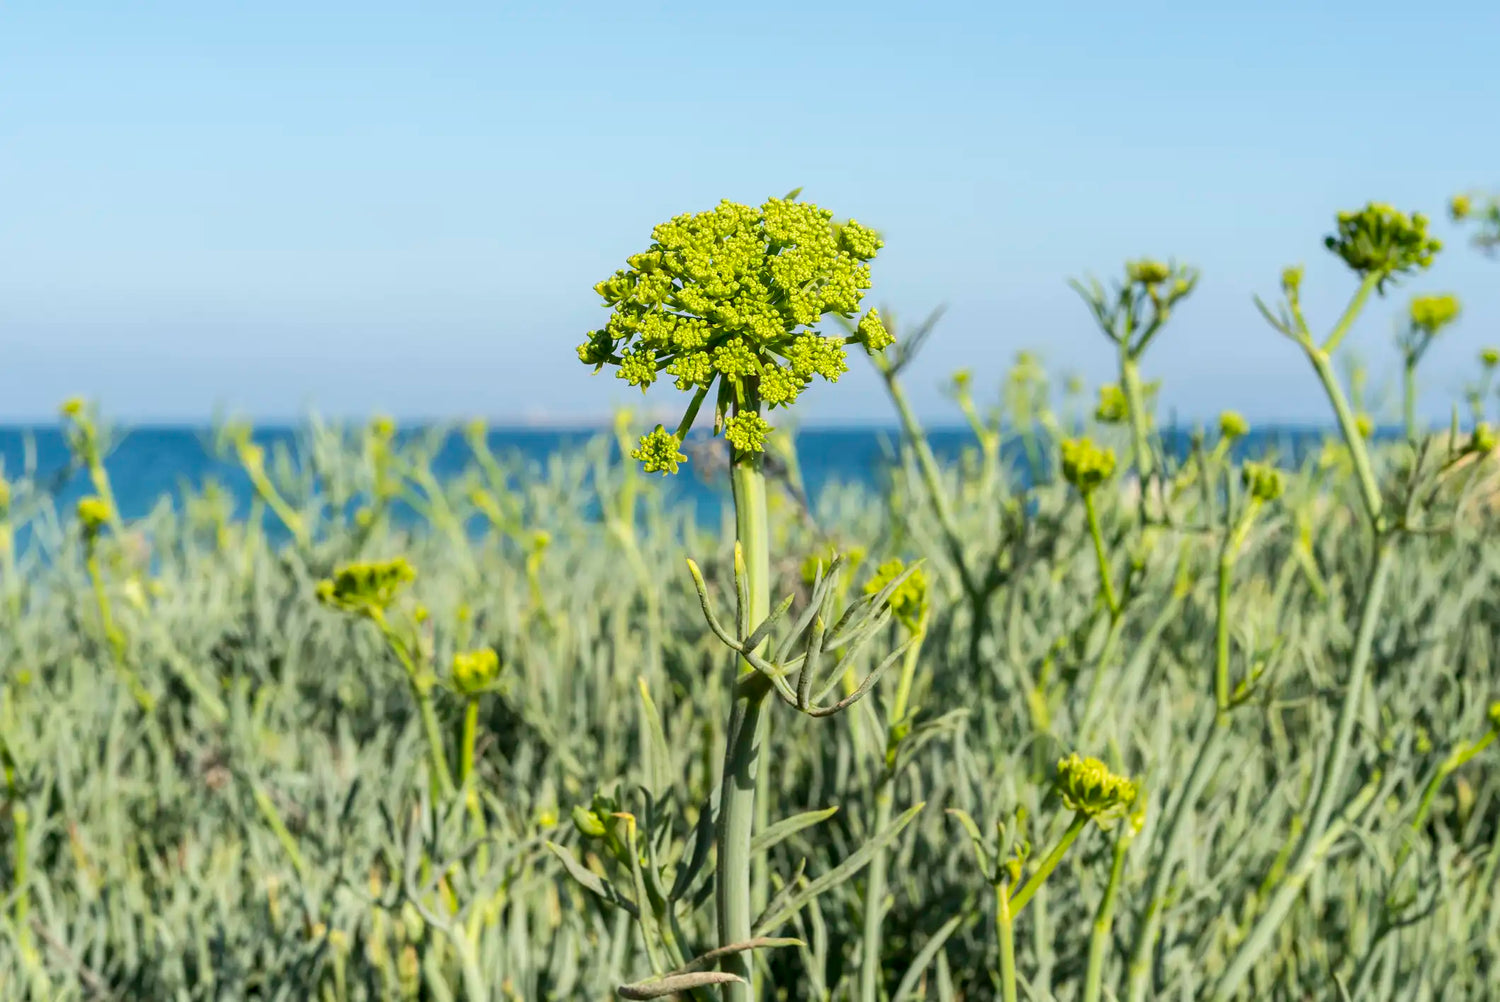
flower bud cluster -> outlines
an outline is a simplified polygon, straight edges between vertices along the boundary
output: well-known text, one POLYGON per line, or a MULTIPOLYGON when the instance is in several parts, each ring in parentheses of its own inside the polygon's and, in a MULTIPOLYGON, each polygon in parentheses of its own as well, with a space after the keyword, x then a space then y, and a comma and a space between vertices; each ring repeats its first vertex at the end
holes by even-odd
POLYGON ((82 499, 77 503, 76 514, 82 526, 85 537, 90 540, 96 539, 104 526, 110 521, 112 513, 109 504, 98 496, 90 496, 82 499))
POLYGON ((321 581, 317 586, 316 593, 320 602, 329 607, 346 612, 369 616, 384 612, 391 604, 402 587, 415 579, 415 571, 404 558, 396 558, 388 561, 351 563, 338 568, 332 578, 321 581))
POLYGON ((464 695, 475 695, 490 688, 499 676, 501 667, 498 655, 493 649, 485 648, 472 651, 460 652, 454 656, 451 668, 451 675, 454 686, 464 695))
POLYGON ((1274 466, 1257 462, 1246 462, 1242 468, 1241 474, 1242 484, 1253 499, 1259 502, 1271 502, 1280 497, 1284 490, 1284 477, 1282 472, 1274 466))
POLYGON ((1085 494, 1090 493, 1112 475, 1116 467, 1116 457, 1112 449, 1098 446, 1087 438, 1066 439, 1061 445, 1062 468, 1064 479, 1085 494))
POLYGON ((1219 415, 1219 429, 1221 438, 1232 441, 1242 438, 1249 433, 1249 426, 1244 417, 1236 411, 1230 411, 1226 410, 1219 415))
POLYGON ((1135 804, 1140 792, 1137 784, 1129 778, 1114 773, 1101 761, 1093 757, 1085 758, 1074 753, 1058 761, 1056 787, 1067 809, 1081 813, 1103 826, 1128 813, 1135 804))
POLYGON ((1377 277, 1377 289, 1382 291, 1385 282, 1403 274, 1428 268, 1443 244, 1428 234, 1428 219, 1420 213, 1406 214, 1386 204, 1371 202, 1361 210, 1338 213, 1336 232, 1325 238, 1325 246, 1340 257, 1350 268, 1364 277, 1377 277))
POLYGON ((1409 308, 1410 321, 1413 328, 1429 336, 1435 335, 1441 329, 1457 319, 1461 311, 1459 300, 1453 294, 1414 296, 1409 308))
POLYGON ((1099 388, 1099 400, 1095 414, 1096 421, 1107 424, 1119 424, 1127 420, 1129 411, 1127 398, 1119 384, 1105 384, 1099 388))

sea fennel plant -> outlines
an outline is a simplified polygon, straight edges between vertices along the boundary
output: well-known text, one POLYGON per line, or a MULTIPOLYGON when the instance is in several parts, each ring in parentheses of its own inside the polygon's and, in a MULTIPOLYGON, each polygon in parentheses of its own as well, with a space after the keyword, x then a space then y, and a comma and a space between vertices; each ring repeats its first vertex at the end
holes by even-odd
POLYGON ((1271 325, 1301 347, 1318 376, 1336 416, 1355 472, 1366 525, 1373 538, 1373 554, 1361 599, 1355 643, 1331 741, 1318 783, 1299 821, 1301 830, 1287 845, 1295 845, 1285 866, 1268 883, 1266 901, 1213 990, 1213 999, 1233 998, 1336 839, 1369 803, 1375 789, 1368 783, 1351 798, 1346 793, 1346 775, 1353 750, 1355 726, 1371 661, 1373 642, 1395 553, 1397 530, 1410 518, 1415 492, 1409 493, 1407 510, 1394 517, 1378 482, 1366 440, 1331 365, 1331 356, 1349 332, 1372 294, 1382 294, 1388 284, 1429 267, 1442 244, 1427 233, 1428 220, 1420 213, 1409 215, 1382 203, 1370 203, 1360 210, 1339 213, 1335 232, 1324 239, 1325 246, 1359 276, 1360 284, 1327 337, 1317 340, 1301 309, 1302 268, 1293 266, 1282 273, 1283 306, 1276 315, 1257 297, 1256 306, 1271 325))
POLYGON ((879 676, 878 668, 854 694, 824 706, 812 687, 825 652, 871 635, 888 613, 883 604, 901 580, 894 580, 854 617, 831 626, 824 621, 831 588, 818 587, 802 618, 774 655, 766 655, 772 630, 788 605, 771 614, 768 511, 763 456, 772 427, 765 414, 792 405, 816 376, 833 383, 847 370, 846 345, 857 344, 876 355, 894 342, 875 309, 864 313, 847 337, 826 336, 817 329, 825 316, 856 317, 882 239, 859 222, 834 223, 831 212, 796 200, 796 191, 756 208, 724 200, 714 210, 678 216, 653 228, 651 247, 626 259, 629 266, 595 286, 611 317, 577 349, 580 360, 596 369, 614 365, 617 377, 645 391, 664 373, 691 398, 675 431, 658 425, 632 453, 647 472, 674 473, 686 458, 680 449, 705 400, 713 396, 713 430, 729 442, 736 531, 735 574, 739 600, 736 629, 728 630, 713 615, 703 578, 692 568, 713 633, 741 655, 724 758, 717 821, 716 901, 721 978, 695 969, 672 975, 671 985, 722 983, 727 1000, 746 1002, 757 997, 749 952, 755 945, 754 910, 766 906, 752 851, 753 831, 767 809, 762 758, 769 724, 764 705, 774 693, 804 713, 822 716, 846 708, 879 676), (791 645, 802 639, 805 653, 794 660, 791 645))

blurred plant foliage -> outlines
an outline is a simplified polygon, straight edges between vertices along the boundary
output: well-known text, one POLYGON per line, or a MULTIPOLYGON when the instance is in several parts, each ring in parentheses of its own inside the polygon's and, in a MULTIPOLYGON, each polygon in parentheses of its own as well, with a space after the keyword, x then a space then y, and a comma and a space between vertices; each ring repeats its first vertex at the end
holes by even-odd
MULTIPOLYGON (((1039 357, 1025 352, 987 395, 967 370, 949 388, 974 440, 956 462, 940 463, 907 400, 903 377, 938 318, 905 329, 889 309, 858 311, 880 236, 795 203, 792 197, 676 220, 600 292, 618 317, 578 351, 644 389, 664 370, 692 397, 682 425, 646 431, 624 412, 611 433, 540 463, 493 452, 484 425, 400 431, 385 417, 355 429, 309 422, 293 448, 265 449, 244 423, 224 423, 216 445, 244 470, 248 504, 209 482, 131 521, 116 506, 107 457, 118 436, 81 400, 64 405, 67 438, 90 495, 70 512, 31 467, 0 474, 0 998, 245 1000, 842 999, 1492 999, 1500 979, 1500 684, 1500 471, 1492 426, 1494 350, 1480 354, 1463 421, 1435 434, 1415 423, 1416 370, 1429 341, 1461 315, 1451 293, 1414 298, 1399 331, 1407 435, 1373 438, 1359 368, 1339 376, 1332 361, 1370 301, 1421 276, 1441 250, 1422 216, 1375 204, 1337 216, 1326 244, 1354 273, 1349 306, 1328 325, 1305 316, 1298 266, 1260 312, 1317 373, 1337 428, 1304 464, 1248 452, 1254 429, 1233 411, 1193 434, 1186 454, 1163 447, 1147 345, 1168 345, 1191 315, 1196 270, 1148 258, 1129 262, 1119 282, 1074 284, 1113 349, 1118 376, 1093 396, 1071 380, 1059 408, 1039 357), (902 434, 880 487, 830 484, 807 509, 793 441, 759 416, 843 369, 855 345, 888 388, 902 434), (698 461, 677 450, 710 393, 742 508, 707 526, 655 475, 698 461), (728 313, 733 282, 699 254, 703 239, 728 239, 746 269, 800 240, 817 253, 763 267, 776 278, 728 313), (735 745, 747 698, 775 719, 755 745, 735 745), (693 297, 692 317, 665 317, 684 275, 724 294, 693 297), (439 477, 433 457, 454 436, 470 450, 462 473, 439 477), (848 336, 795 333, 829 312, 848 336), (754 760, 748 785, 724 777, 754 760)), ((1494 228, 1493 202, 1455 198, 1454 219, 1494 228)))

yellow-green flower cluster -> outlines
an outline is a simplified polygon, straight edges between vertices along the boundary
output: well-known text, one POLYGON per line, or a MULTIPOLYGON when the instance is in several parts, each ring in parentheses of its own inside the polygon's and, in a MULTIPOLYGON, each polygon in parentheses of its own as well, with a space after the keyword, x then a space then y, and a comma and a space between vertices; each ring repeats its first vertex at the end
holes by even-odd
POLYGON ((1126 263, 1126 277, 1130 284, 1140 287, 1163 313, 1192 291, 1197 279, 1197 273, 1189 268, 1180 267, 1152 259, 1142 259, 1126 263))
POLYGON ((1137 261, 1127 262, 1127 278, 1133 283, 1149 286, 1158 285, 1168 280, 1172 273, 1171 268, 1166 264, 1158 261, 1147 259, 1137 261))
POLYGON ((1488 347, 1481 350, 1479 358, 1482 366, 1486 369, 1493 369, 1500 365, 1500 348, 1488 347))
POLYGON ((1094 418, 1102 423, 1115 424, 1124 422, 1128 417, 1128 401, 1121 387, 1116 384, 1105 384, 1099 388, 1099 399, 1094 418))
POLYGON ((676 434, 669 432, 660 423, 654 430, 641 438, 638 448, 631 453, 632 457, 642 463, 644 471, 648 473, 659 472, 664 475, 676 473, 680 463, 686 461, 687 457, 679 451, 681 441, 676 434))
MULTIPOLYGON (((910 628, 914 628, 925 610, 927 602, 927 581, 920 566, 912 572, 888 597, 888 604, 893 614, 910 628)), ((866 594, 873 595, 877 594, 907 570, 906 564, 899 558, 882 562, 864 588, 866 594)))
POLYGON ((1260 502, 1271 502, 1280 497, 1284 490, 1284 477, 1281 471, 1275 467, 1267 464, 1255 462, 1246 462, 1242 468, 1241 475, 1242 483, 1253 499, 1260 502))
POLYGON ((737 451, 751 453, 763 451, 767 436, 772 429, 768 422, 755 411, 743 411, 725 421, 724 435, 737 451))
POLYGON ((387 561, 351 563, 338 568, 332 578, 321 581, 316 590, 319 601, 331 608, 362 615, 374 615, 388 608, 401 588, 415 579, 415 571, 403 557, 387 561))
POLYGON ((110 520, 112 514, 109 504, 98 496, 88 496, 77 502, 76 513, 86 537, 90 539, 96 538, 102 529, 110 520))
POLYGON ((455 687, 464 695, 475 695, 489 688, 500 675, 500 663, 498 655, 493 649, 485 648, 455 654, 451 668, 451 676, 455 687))
POLYGON ((1113 474, 1116 466, 1116 458, 1112 449, 1098 446, 1087 438, 1072 438, 1064 441, 1061 445, 1062 472, 1065 480, 1086 494, 1090 493, 1113 474))
POLYGON ((1111 772, 1103 762, 1095 758, 1084 758, 1075 753, 1058 761, 1056 787, 1066 807, 1071 810, 1082 813, 1102 826, 1129 812, 1140 794, 1137 784, 1130 779, 1111 772))
POLYGON ((1457 319, 1461 310, 1459 300, 1453 294, 1439 294, 1414 297, 1409 307, 1410 319, 1413 328, 1430 336, 1457 319))
POLYGON ((1248 434, 1249 426, 1244 417, 1237 412, 1226 410, 1219 415, 1219 430, 1222 438, 1233 441, 1243 437, 1248 434))
MULTIPOLYGON (((811 204, 772 198, 757 209, 726 200, 707 212, 681 215, 654 227, 650 249, 627 258, 628 267, 595 286, 612 316, 577 349, 581 361, 597 368, 614 364, 618 376, 645 391, 664 371, 683 392, 719 388, 715 409, 722 422, 732 408, 740 414, 792 404, 817 375, 832 383, 848 369, 844 345, 858 342, 873 354, 894 342, 874 309, 860 319, 852 337, 825 337, 815 329, 826 314, 853 318, 870 283, 869 263, 883 243, 875 232, 854 221, 836 225, 830 212, 811 204)), ((658 436, 647 452, 657 459, 656 469, 668 471, 681 459, 667 460, 664 440, 658 436)), ((764 442, 747 424, 736 431, 743 442, 764 442)))
POLYGON ((1472 432, 1469 447, 1472 452, 1487 454, 1495 450, 1497 443, 1497 435, 1495 429, 1486 422, 1477 422, 1472 432))
POLYGON ((1455 221, 1461 221, 1467 218, 1472 212, 1472 198, 1465 194, 1457 194, 1450 199, 1449 208, 1450 217, 1455 221))
POLYGON ((1441 249, 1441 242, 1428 234, 1428 219, 1420 213, 1406 214, 1386 204, 1371 202, 1359 211, 1340 212, 1337 218, 1337 232, 1324 238, 1326 247, 1338 255, 1352 269, 1363 276, 1376 276, 1378 289, 1383 291, 1384 283, 1400 275, 1429 267, 1435 254, 1441 249))

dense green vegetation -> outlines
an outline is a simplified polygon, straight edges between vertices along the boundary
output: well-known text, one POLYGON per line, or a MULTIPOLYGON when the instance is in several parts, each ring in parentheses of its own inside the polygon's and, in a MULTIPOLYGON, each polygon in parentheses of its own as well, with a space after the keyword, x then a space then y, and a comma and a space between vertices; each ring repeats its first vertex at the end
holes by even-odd
MULTIPOLYGON (((615 433, 539 467, 490 452, 482 427, 464 429, 473 460, 460 477, 432 473, 443 430, 398 437, 386 419, 355 430, 308 426, 296 451, 266 455, 242 425, 223 427, 219 442, 248 472, 258 500, 241 519, 214 484, 128 524, 111 500, 107 430, 91 406, 70 401, 63 420, 93 496, 66 514, 25 470, 0 484, 0 734, 5 783, 0 810, 0 999, 590 999, 651 997, 821 999, 1492 999, 1500 982, 1500 785, 1492 746, 1500 726, 1500 554, 1494 433, 1481 420, 1496 355, 1486 352, 1463 429, 1429 436, 1410 419, 1405 440, 1381 446, 1330 362, 1367 302, 1433 261, 1424 221, 1373 205, 1341 217, 1329 244, 1359 279, 1348 312, 1316 337, 1300 310, 1300 270, 1283 275, 1283 303, 1261 310, 1320 374, 1339 431, 1299 470, 1234 458, 1246 423, 1229 413, 1180 462, 1159 448, 1146 350, 1197 278, 1191 269, 1134 261, 1114 288, 1078 286, 1121 365, 1083 429, 1068 427, 1034 358, 1021 359, 992 407, 961 373, 952 388, 975 442, 958 464, 938 464, 902 392, 902 371, 931 329, 855 317, 860 295, 840 289, 848 345, 882 373, 903 428, 903 452, 882 488, 834 487, 803 508, 791 436, 769 430, 743 352, 669 371, 692 396, 686 428, 713 387, 731 451, 736 507, 720 525, 699 526, 627 453, 668 469, 681 437, 620 419, 615 433), (1001 458, 1013 437, 1042 476, 1027 484, 1001 458)), ((755 379, 839 375, 828 345, 768 339, 755 379)), ((1457 300, 1419 296, 1397 345, 1413 376, 1426 344, 1457 316, 1457 300)), ((880 245, 869 231, 834 229, 823 269, 847 246, 866 261, 880 245)), ((632 365, 630 381, 648 386, 674 342, 637 324, 667 348, 632 365)), ((580 352, 590 364, 624 363, 613 339, 592 338, 580 352)))

